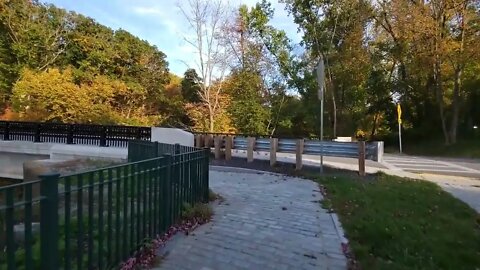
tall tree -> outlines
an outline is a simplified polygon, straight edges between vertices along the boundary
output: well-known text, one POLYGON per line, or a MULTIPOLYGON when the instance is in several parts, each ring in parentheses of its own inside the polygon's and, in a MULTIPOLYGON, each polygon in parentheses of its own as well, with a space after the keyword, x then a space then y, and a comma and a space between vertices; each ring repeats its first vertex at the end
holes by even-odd
POLYGON ((186 42, 194 48, 197 56, 195 63, 201 79, 200 88, 198 92, 202 105, 207 109, 208 123, 208 131, 213 132, 215 128, 216 117, 221 107, 222 96, 224 91, 223 86, 223 79, 228 69, 229 56, 226 52, 226 48, 222 44, 219 37, 227 19, 228 13, 228 8, 219 0, 208 1, 206 0, 190 0, 182 2, 185 4, 179 6, 190 27, 194 34, 193 38, 185 38, 186 42))

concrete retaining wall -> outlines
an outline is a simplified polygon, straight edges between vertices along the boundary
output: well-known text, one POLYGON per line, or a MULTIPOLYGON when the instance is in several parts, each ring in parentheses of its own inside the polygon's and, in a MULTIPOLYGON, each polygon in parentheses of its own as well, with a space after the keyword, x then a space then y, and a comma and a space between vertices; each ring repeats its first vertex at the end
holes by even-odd
POLYGON ((107 160, 116 162, 127 161, 128 150, 126 148, 104 147, 81 145, 53 144, 54 143, 38 143, 19 141, 0 141, 0 177, 5 178, 24 179, 24 164, 28 164, 34 161, 42 160, 63 161, 81 159, 107 160))
POLYGON ((194 136, 193 134, 180 129, 170 128, 164 128, 152 127, 151 132, 151 141, 154 142, 156 141, 161 143, 172 144, 178 144, 186 146, 194 146, 194 136))
POLYGON ((32 161, 48 159, 49 155, 30 154, 14 153, 10 153, 0 152, 0 177, 2 178, 23 179, 23 163, 32 161))

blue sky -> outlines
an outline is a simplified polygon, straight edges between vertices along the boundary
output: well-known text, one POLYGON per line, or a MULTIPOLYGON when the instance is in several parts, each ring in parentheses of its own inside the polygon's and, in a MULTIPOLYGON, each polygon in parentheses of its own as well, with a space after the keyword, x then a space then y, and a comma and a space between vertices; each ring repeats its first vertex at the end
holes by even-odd
MULTIPOLYGON (((193 66, 192 60, 195 56, 191 47, 182 38, 190 33, 187 24, 177 5, 180 0, 110 0, 106 1, 90 0, 46 0, 46 2, 93 18, 100 23, 114 29, 122 28, 156 46, 167 55, 167 59, 169 63, 170 70, 177 75, 182 75, 189 65, 193 66)), ((275 11, 275 16, 272 23, 275 27, 285 30, 291 39, 299 41, 299 34, 296 33, 296 27, 292 20, 284 10, 284 5, 272 0, 275 11)), ((246 4, 252 7, 258 0, 233 0, 229 2, 233 6, 241 4, 246 4)))

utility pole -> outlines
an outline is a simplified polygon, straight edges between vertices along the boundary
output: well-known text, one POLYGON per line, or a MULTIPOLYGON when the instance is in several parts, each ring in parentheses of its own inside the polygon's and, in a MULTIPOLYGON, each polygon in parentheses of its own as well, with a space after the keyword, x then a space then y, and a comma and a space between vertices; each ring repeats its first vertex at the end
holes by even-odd
POLYGON ((320 58, 316 68, 317 81, 318 87, 318 97, 320 101, 320 156, 320 172, 323 173, 323 153, 324 155, 323 146, 323 131, 324 109, 324 99, 325 73, 325 69, 323 57, 324 56, 320 55, 320 58))
POLYGON ((402 113, 400 103, 397 103, 397 107, 398 123, 399 141, 399 151, 401 155, 402 153, 402 144, 401 127, 402 121, 401 117, 402 113))

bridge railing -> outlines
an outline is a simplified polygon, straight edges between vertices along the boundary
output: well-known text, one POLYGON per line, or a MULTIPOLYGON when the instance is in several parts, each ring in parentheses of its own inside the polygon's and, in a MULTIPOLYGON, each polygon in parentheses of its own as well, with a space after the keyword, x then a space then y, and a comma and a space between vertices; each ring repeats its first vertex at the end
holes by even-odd
POLYGON ((151 140, 151 127, 145 127, 106 125, 75 124, 53 123, 27 122, 9 121, 0 121, 0 140, 9 140, 39 142, 92 145, 98 146, 127 147, 128 140, 151 140))
MULTIPOLYGON (((41 180, 8 186, 0 187, 0 269, 109 269, 118 268, 119 263, 135 255, 136 251, 158 235, 165 233, 168 228, 179 220, 184 203, 194 204, 208 201, 208 173, 209 151, 204 149, 181 152, 185 149, 173 145, 174 153, 119 165, 70 175, 61 176, 57 174, 41 175, 41 180)), ((150 143, 147 147, 154 148, 156 144, 150 143)))

